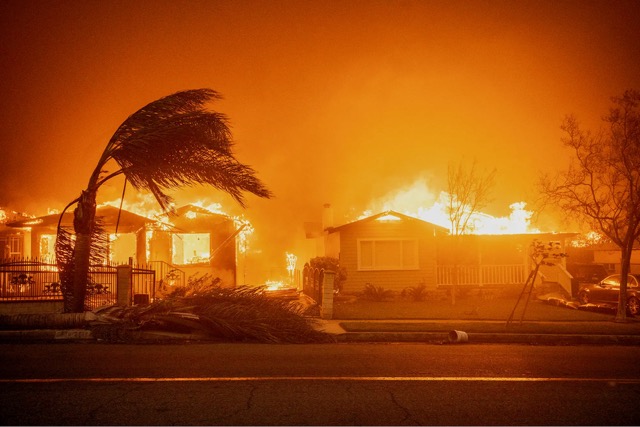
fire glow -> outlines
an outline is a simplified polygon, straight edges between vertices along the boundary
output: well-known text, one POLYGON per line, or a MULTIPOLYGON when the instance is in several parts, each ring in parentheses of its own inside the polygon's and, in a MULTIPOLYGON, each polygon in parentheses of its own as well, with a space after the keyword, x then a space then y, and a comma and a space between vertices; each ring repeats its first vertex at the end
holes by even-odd
MULTIPOLYGON (((195 264, 206 263, 211 257, 208 237, 200 233, 181 233, 173 235, 173 254, 183 254, 177 260, 175 255, 171 262, 178 264, 195 264)), ((101 204, 122 209, 156 221, 154 227, 161 230, 168 230, 172 227, 171 216, 160 209, 154 197, 150 194, 137 193, 133 201, 129 200, 115 199, 101 204)), ((248 250, 249 238, 254 231, 251 222, 243 216, 232 217, 224 212, 220 203, 198 200, 187 204, 201 208, 215 214, 223 215, 232 219, 237 232, 236 240, 238 253, 244 253, 248 250)), ((146 232, 147 259, 151 259, 151 241, 154 237, 153 229, 146 232)), ((184 215, 190 219, 197 218, 197 213, 189 211, 184 215)), ((110 239, 113 244, 117 239, 115 235, 110 239)))
MULTIPOLYGON (((408 187, 389 194, 370 204, 371 208, 366 210, 356 219, 362 219, 370 216, 378 212, 385 212, 391 210, 441 226, 451 230, 451 222, 448 214, 449 194, 441 190, 437 198, 423 180, 419 180, 408 187)), ((504 217, 497 217, 481 212, 472 214, 470 220, 470 234, 514 234, 539 233, 539 230, 531 227, 532 212, 525 209, 526 202, 517 202, 510 205, 511 213, 504 217)))

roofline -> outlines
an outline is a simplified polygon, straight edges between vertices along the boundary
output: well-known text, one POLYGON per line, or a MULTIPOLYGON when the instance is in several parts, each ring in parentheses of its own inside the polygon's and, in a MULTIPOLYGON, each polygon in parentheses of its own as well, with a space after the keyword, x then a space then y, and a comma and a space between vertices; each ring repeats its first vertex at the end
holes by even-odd
POLYGON ((374 220, 387 215, 391 215, 399 217, 399 218, 411 221, 416 221, 433 227, 437 230, 446 233, 450 232, 447 228, 412 216, 400 213, 396 211, 392 210, 387 210, 371 216, 354 221, 341 225, 337 227, 331 227, 324 230, 329 234, 340 231, 342 229, 361 223, 369 221, 374 220))

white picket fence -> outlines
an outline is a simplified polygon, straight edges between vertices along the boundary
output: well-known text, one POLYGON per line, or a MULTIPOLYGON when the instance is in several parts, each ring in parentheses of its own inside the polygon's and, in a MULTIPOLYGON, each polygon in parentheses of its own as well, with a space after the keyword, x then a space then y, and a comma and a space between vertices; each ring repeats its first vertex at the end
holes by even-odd
POLYGON ((480 265, 464 266, 442 265, 437 267, 437 285, 505 285, 523 284, 527 278, 528 272, 524 264, 512 264, 510 265, 480 265), (457 283, 455 283, 456 271, 457 273, 457 283))

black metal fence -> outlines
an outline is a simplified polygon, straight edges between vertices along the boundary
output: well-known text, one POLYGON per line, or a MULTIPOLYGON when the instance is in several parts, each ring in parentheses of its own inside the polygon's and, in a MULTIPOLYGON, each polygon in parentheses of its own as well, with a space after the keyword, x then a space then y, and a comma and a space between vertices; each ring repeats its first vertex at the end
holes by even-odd
MULTIPOLYGON (((13 260, 0 260, 0 303, 8 301, 26 301, 63 300, 58 269, 57 265, 36 260, 25 259, 13 260)), ((118 275, 116 266, 108 265, 90 266, 90 282, 87 286, 87 292, 85 302, 87 308, 92 309, 104 305, 115 304, 118 300, 118 275)), ((132 265, 131 278, 131 302, 136 302, 136 295, 145 295, 145 298, 138 298, 142 303, 155 300, 155 270, 132 265)))

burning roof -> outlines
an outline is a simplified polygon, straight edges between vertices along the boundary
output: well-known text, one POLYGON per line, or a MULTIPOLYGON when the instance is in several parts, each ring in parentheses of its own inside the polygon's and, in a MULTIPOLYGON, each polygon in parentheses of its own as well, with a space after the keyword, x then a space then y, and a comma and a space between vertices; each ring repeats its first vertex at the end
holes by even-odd
MULTIPOLYGON (((155 220, 141 216, 125 210, 121 210, 111 206, 102 206, 97 208, 96 216, 102 218, 103 225, 108 229, 115 228, 117 223, 119 232, 133 232, 138 230, 147 224, 155 223, 155 220)), ((7 222, 7 226, 16 228, 37 227, 56 229, 60 218, 60 214, 51 214, 45 216, 30 218, 7 222)), ((73 223, 73 212, 65 212, 60 225, 71 227, 73 223)))

